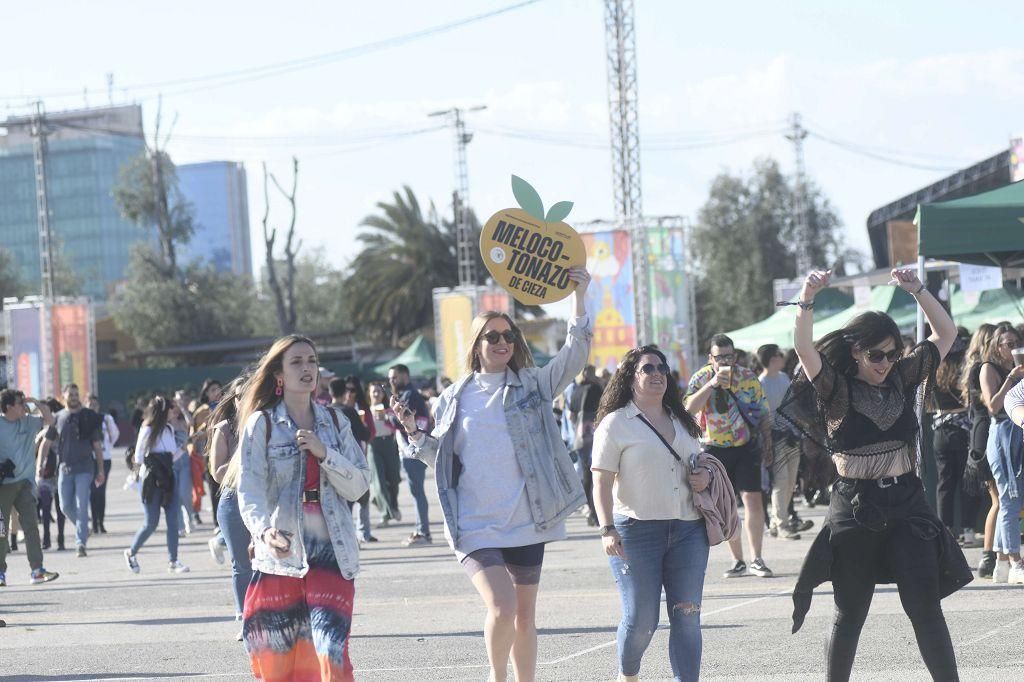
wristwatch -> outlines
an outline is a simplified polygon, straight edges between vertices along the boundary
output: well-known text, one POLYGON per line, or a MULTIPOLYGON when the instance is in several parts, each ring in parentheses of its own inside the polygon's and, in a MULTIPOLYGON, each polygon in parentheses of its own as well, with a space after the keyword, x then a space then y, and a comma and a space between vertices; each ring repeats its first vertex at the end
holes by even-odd
POLYGON ((600 527, 599 533, 601 537, 605 537, 609 536, 612 532, 616 530, 614 524, 609 525, 605 525, 600 527))

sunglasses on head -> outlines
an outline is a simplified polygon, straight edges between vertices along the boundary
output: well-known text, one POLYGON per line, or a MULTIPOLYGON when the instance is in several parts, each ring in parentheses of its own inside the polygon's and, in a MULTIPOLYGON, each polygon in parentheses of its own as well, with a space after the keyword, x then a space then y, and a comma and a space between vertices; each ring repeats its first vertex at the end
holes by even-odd
POLYGON ((888 352, 884 352, 878 349, 870 349, 865 351, 865 355, 868 361, 873 364, 881 364, 883 360, 887 360, 891 363, 895 363, 902 355, 902 349, 894 349, 888 352))
POLYGON ((668 365, 664 363, 660 363, 656 365, 650 363, 646 363, 639 368, 639 372, 644 375, 651 375, 656 372, 666 377, 670 373, 670 369, 668 365))
POLYGON ((487 332, 482 335, 482 338, 490 344, 496 344, 501 338, 508 344, 513 344, 517 338, 515 332, 510 329, 502 332, 498 332, 493 330, 487 332))

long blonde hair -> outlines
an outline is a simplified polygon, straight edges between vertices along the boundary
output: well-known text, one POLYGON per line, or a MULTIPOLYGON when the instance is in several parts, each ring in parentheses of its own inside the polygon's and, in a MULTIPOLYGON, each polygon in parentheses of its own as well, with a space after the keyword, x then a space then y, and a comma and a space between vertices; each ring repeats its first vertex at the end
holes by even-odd
POLYGON ((508 363, 508 367, 516 372, 525 367, 532 367, 536 365, 531 352, 521 331, 509 315, 505 313, 496 311, 486 311, 476 315, 471 324, 470 335, 473 340, 467 351, 464 362, 466 368, 469 373, 480 371, 481 366, 478 351, 484 328, 492 319, 503 318, 509 325, 511 330, 515 335, 512 356, 508 363))
POLYGON ((988 323, 983 323, 977 328, 970 341, 965 354, 960 385, 963 400, 965 404, 969 404, 972 375, 976 368, 977 363, 981 362, 982 353, 991 338, 996 326, 988 323))
POLYGON ((317 353, 315 345, 308 337, 296 334, 290 334, 275 341, 267 352, 261 357, 251 377, 246 383, 242 396, 237 421, 237 427, 241 433, 251 415, 271 407, 281 400, 281 396, 275 395, 276 383, 275 373, 283 370, 283 356, 291 346, 300 343, 306 343, 317 353))

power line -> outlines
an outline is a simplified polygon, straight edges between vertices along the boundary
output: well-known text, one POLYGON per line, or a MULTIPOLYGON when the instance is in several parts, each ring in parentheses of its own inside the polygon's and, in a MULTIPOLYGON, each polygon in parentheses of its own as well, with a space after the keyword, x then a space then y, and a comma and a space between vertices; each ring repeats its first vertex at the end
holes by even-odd
POLYGON ((953 172, 960 169, 956 167, 932 165, 898 158, 892 154, 899 154, 899 152, 879 152, 862 145, 833 138, 823 135, 813 130, 807 130, 809 136, 846 151, 892 165, 922 170, 942 172, 953 172))
MULTIPOLYGON (((419 40, 445 33, 535 4, 542 0, 524 0, 494 10, 404 34, 324 53, 264 65, 184 78, 178 78, 126 86, 119 88, 122 92, 152 91, 173 88, 166 95, 193 93, 261 79, 358 57, 366 54, 404 45, 419 40), (174 90, 175 86, 194 86, 192 87, 174 90)), ((38 99, 73 97, 81 97, 82 89, 39 95, 38 99)), ((25 101, 27 96, 0 96, 2 101, 25 101)))

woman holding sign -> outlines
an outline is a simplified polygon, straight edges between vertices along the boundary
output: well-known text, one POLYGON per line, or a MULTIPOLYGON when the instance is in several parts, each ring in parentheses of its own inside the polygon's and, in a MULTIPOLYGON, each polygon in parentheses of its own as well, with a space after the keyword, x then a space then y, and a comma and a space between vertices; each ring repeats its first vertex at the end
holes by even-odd
POLYGON ((434 465, 437 488, 444 515, 446 537, 488 609, 484 630, 492 681, 504 682, 510 655, 517 682, 534 681, 537 650, 535 610, 545 543, 566 538, 564 520, 587 499, 554 420, 552 402, 584 367, 589 355, 592 335, 584 301, 590 276, 584 267, 572 267, 569 274, 575 284, 575 316, 570 320, 565 344, 545 367, 536 367, 524 337, 508 314, 490 311, 476 316, 471 327, 472 342, 465 362, 470 372, 443 392, 436 405, 437 424, 430 435, 418 429, 412 412, 395 396, 391 404, 408 436, 407 454, 434 465))

